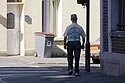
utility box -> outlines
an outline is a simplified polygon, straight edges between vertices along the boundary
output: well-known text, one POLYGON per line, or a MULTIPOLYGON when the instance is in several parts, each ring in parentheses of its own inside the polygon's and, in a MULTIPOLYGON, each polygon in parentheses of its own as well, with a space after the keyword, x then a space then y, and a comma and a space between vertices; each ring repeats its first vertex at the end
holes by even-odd
POLYGON ((36 52, 36 56, 46 58, 51 58, 52 46, 53 46, 54 34, 53 33, 39 32, 35 32, 35 46, 36 52))

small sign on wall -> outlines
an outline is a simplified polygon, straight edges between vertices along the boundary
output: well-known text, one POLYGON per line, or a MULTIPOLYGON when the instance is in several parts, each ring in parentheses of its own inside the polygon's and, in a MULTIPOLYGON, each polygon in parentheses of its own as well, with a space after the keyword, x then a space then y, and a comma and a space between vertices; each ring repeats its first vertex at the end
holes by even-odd
POLYGON ((51 41, 47 41, 47 46, 51 46, 52 42, 51 41))

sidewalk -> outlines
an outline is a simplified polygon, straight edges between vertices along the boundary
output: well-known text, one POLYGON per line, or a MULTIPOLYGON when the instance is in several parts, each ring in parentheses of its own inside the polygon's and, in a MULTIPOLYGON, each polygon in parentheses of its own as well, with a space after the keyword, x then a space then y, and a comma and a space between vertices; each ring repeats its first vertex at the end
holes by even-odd
MULTIPOLYGON (((2 56, 0 58, 0 67, 6 66, 10 67, 8 66, 19 66, 23 65, 38 64, 67 64, 67 58, 44 58, 32 56, 4 56, 6 57, 2 56)), ((80 64, 84 64, 85 61, 83 56, 82 58, 81 56, 80 63, 80 64)))

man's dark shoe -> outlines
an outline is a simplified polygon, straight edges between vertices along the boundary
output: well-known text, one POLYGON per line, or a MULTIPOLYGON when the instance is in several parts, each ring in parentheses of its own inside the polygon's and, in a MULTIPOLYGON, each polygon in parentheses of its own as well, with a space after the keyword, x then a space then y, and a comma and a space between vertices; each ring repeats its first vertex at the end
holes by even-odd
POLYGON ((75 76, 80 76, 80 74, 79 73, 75 73, 75 76))
POLYGON ((71 69, 68 73, 68 75, 72 75, 73 73, 73 71, 71 69))

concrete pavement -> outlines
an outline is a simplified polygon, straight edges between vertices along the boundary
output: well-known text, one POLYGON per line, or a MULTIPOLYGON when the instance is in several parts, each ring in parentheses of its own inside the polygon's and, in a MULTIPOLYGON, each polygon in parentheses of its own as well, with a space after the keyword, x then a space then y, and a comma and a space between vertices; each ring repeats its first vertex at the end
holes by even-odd
MULTIPOLYGON (((11 67, 15 66, 13 67, 18 66, 26 66, 32 64, 67 64, 67 58, 46 58, 31 56, 4 56, 2 57, 1 55, 0 60, 0 67, 11 67)), ((86 59, 82 56, 80 60, 80 64, 84 64, 85 62, 85 60, 83 59, 86 59)))

